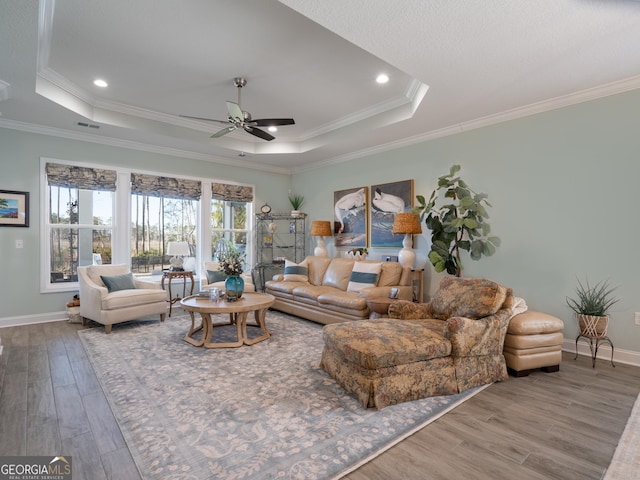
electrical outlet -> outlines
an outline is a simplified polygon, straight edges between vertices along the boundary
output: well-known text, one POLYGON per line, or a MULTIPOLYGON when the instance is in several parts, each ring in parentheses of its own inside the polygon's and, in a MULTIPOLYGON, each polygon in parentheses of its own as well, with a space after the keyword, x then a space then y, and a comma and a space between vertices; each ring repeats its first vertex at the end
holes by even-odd
POLYGON ((640 326, 640 312, 635 312, 635 324, 640 326))
POLYGON ((22 249, 23 247, 23 240, 19 239, 15 240, 15 248, 18 249, 22 249))

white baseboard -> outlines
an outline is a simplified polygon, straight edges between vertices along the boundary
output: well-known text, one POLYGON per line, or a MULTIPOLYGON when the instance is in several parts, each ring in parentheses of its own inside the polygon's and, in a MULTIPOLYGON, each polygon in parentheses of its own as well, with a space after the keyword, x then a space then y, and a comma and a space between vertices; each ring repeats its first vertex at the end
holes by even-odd
POLYGON ((68 315, 66 311, 61 311, 59 312, 53 312, 49 313, 18 316, 0 318, 0 328, 26 325, 33 324, 46 323, 50 322, 68 320, 68 315))
MULTIPOLYGON (((640 352, 616 348, 614 343, 614 352, 613 359, 614 363, 618 363, 627 364, 635 366, 640 366, 640 352)), ((607 343, 599 343, 597 359, 609 361, 611 360, 611 346, 607 343)), ((575 339, 566 339, 565 337, 561 350, 574 354, 576 353, 576 346, 575 339)), ((591 357, 591 353, 589 345, 584 338, 578 342, 578 354, 591 357)))

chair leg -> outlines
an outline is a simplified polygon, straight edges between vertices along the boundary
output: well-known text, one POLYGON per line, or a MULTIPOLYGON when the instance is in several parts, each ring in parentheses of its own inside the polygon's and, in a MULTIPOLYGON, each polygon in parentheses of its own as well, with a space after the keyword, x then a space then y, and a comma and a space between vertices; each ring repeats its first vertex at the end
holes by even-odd
POLYGON ((112 329, 112 325, 110 324, 106 325, 105 326, 105 332, 106 334, 110 334, 112 329))
POLYGON ((160 322, 164 322, 166 314, 162 313, 164 314, 160 314, 160 322))
POLYGON ((529 375, 530 371, 531 370, 527 369, 519 371, 514 370, 510 368, 508 368, 509 373, 515 377, 525 377, 529 375))

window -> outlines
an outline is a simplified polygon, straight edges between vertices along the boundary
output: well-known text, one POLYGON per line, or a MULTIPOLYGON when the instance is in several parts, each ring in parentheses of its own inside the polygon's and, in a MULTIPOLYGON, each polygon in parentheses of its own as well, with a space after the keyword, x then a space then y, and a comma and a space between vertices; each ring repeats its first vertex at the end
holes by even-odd
MULTIPOLYGON (((212 259, 217 259, 220 251, 224 249, 226 244, 225 240, 232 242, 241 253, 247 253, 251 251, 250 238, 250 209, 253 198, 253 189, 248 186, 213 183, 211 193, 211 247, 212 259)), ((244 265, 246 271, 248 266, 244 265)))
POLYGON ((197 247, 197 231, 198 207, 201 194, 201 182, 191 180, 132 173, 131 178, 131 269, 134 274, 138 274, 168 268, 170 259, 167 255, 167 246, 169 241, 184 241, 188 243, 193 261, 186 262, 185 268, 194 270, 197 247))
POLYGON ((46 232, 49 273, 48 284, 77 283, 77 266, 95 263, 111 263, 111 251, 113 207, 117 176, 115 171, 71 166, 48 163, 46 167, 47 183, 47 201, 46 232))
POLYGON ((185 267, 198 273, 203 262, 215 258, 222 237, 230 240, 242 251, 247 253, 247 263, 251 266, 251 255, 253 187, 249 186, 218 183, 212 180, 177 178, 134 172, 122 169, 105 169, 42 158, 42 179, 47 193, 41 197, 41 255, 43 259, 41 275, 41 292, 77 291, 77 267, 83 265, 117 263, 130 263, 133 274, 150 276, 153 271, 168 268, 170 259, 166 250, 169 241, 185 241, 190 245, 191 257, 185 260, 185 267))

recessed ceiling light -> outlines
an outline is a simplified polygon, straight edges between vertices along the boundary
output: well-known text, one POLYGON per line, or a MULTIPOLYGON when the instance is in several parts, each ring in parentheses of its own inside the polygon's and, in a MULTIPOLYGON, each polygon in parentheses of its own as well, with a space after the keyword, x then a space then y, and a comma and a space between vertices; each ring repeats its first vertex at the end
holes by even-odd
POLYGON ((379 74, 376 79, 376 82, 380 84, 388 83, 389 79, 388 75, 384 74, 379 74))
POLYGON ((94 85, 102 88, 106 88, 108 85, 109 84, 105 81, 101 79, 97 79, 93 81, 94 85))
POLYGON ((278 128, 274 126, 270 126, 269 128, 268 126, 268 131, 273 132, 277 132, 278 128))

